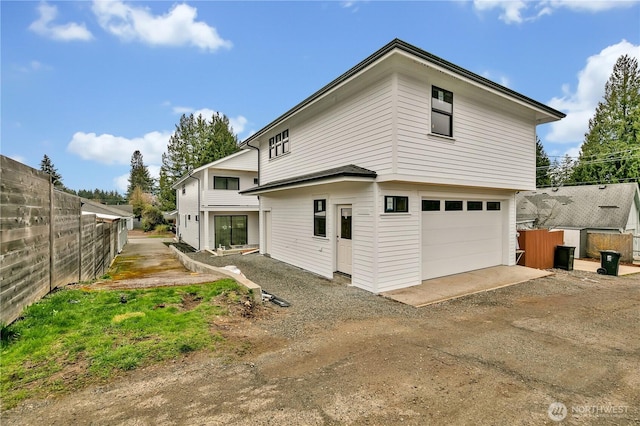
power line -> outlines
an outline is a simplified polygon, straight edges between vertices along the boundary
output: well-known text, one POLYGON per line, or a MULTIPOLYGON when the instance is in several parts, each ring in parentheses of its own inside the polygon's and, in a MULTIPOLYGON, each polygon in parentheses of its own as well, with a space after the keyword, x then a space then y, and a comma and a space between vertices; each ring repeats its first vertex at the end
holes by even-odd
MULTIPOLYGON (((576 165, 582 165, 599 164, 612 163, 618 161, 628 161, 633 160, 640 159, 640 154, 638 155, 633 155, 629 157, 625 157, 605 158, 596 160, 584 161, 579 161, 576 165)), ((550 169, 554 168, 558 166, 562 166, 562 163, 554 163, 556 164, 551 164, 547 166, 537 166, 536 170, 550 169)))

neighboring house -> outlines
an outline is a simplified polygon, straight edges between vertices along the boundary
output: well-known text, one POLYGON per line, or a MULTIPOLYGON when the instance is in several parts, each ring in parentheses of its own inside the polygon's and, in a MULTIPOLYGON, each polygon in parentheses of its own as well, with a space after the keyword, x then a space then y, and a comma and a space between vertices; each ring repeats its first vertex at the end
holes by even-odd
POLYGON ((240 196, 239 191, 251 188, 257 184, 257 172, 258 162, 257 151, 252 149, 244 149, 238 152, 195 169, 177 181, 172 187, 176 190, 177 218, 176 222, 178 238, 198 250, 224 248, 237 246, 257 246, 259 242, 258 219, 259 204, 257 196, 240 196))
POLYGON ((260 196, 260 252, 331 279, 335 271, 350 275, 352 285, 377 293, 418 284, 427 279, 498 265, 515 265, 516 237, 515 192, 535 189, 536 125, 561 119, 564 114, 415 47, 396 39, 242 142, 246 146, 259 148, 259 186, 241 193, 260 196))
POLYGON ((95 215, 99 222, 116 222, 118 235, 116 241, 116 253, 120 253, 128 240, 128 230, 133 229, 133 213, 130 213, 124 209, 119 208, 119 206, 114 206, 102 204, 81 197, 81 211, 83 215, 95 215))
POLYGON ((575 257, 585 257, 587 233, 621 233, 634 235, 633 250, 640 255, 640 191, 637 183, 619 183, 617 184, 578 186, 568 186, 556 188, 547 188, 518 193, 516 197, 517 205, 517 221, 519 229, 543 228, 565 230, 565 245, 576 247, 575 257))

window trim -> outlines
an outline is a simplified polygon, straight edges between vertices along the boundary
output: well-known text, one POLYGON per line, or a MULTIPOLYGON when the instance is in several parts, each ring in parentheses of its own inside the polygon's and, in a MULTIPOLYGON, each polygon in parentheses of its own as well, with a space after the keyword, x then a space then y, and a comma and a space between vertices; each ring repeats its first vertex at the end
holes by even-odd
POLYGON ((224 176, 214 176, 213 179, 213 189, 216 190, 232 190, 239 191, 240 189, 240 178, 238 177, 224 176), (231 181, 237 181, 237 189, 235 188, 229 188, 229 182, 231 181), (220 187, 216 187, 216 183, 217 179, 224 182, 224 188, 220 187))
POLYGON ((313 199, 314 208, 314 215, 313 232, 315 237, 322 237, 326 238, 327 234, 326 230, 327 226, 327 216, 326 199, 313 199), (319 223, 324 222, 324 233, 321 233, 318 228, 320 228, 319 223))
POLYGON ((455 211, 464 211, 464 204, 463 200, 445 200, 444 207, 444 211, 450 212, 455 211), (459 202, 459 204, 460 208, 457 208, 459 202))
POLYGON ((487 201, 487 211, 501 211, 501 202, 499 201, 487 201))
POLYGON ((386 195, 384 198, 384 213, 409 213, 409 196, 404 196, 386 195), (404 200, 405 202, 406 209, 398 210, 398 200, 404 200), (392 206, 389 208, 389 201, 391 201, 392 206))
POLYGON ((466 200, 466 211, 483 211, 484 209, 484 202, 479 200, 466 200), (473 205, 477 205, 478 202, 479 204, 479 208, 470 208, 470 203, 473 203, 473 205))
POLYGON ((440 212, 442 204, 440 199, 422 199, 421 206, 421 211, 424 212, 436 212, 434 211, 440 212), (429 203, 429 202, 438 204, 438 210, 427 208, 427 204, 425 204, 425 202, 429 203))
POLYGON ((446 90, 432 84, 431 107, 431 133, 435 135, 453 138, 453 92, 446 90), (449 123, 449 133, 444 133, 434 130, 434 118, 433 120, 434 113, 442 115, 448 117, 449 123), (447 111, 435 105, 434 99, 436 99, 440 102, 445 103, 450 105, 451 111, 447 111), (434 91, 442 92, 443 100, 438 100, 440 99, 434 97, 434 91), (451 102, 446 101, 447 94, 450 95, 451 102))

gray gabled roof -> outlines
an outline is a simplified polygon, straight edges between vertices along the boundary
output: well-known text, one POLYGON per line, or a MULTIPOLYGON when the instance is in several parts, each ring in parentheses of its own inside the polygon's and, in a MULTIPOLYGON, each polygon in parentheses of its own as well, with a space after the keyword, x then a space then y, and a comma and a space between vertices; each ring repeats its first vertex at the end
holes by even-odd
POLYGON ((621 183, 619 184, 579 186, 569 186, 557 188, 548 188, 522 192, 516 194, 516 218, 517 222, 528 221, 535 221, 536 226, 544 228, 612 229, 625 229, 629 219, 629 215, 633 206, 639 207, 640 195, 637 183, 621 183))
POLYGON ((368 178, 375 179, 377 176, 377 172, 351 164, 345 166, 334 168, 286 179, 271 182, 265 185, 248 189, 240 192, 242 194, 249 194, 288 187, 304 183, 308 183, 336 178, 351 177, 368 178))
POLYGON ((132 212, 127 211, 127 206, 123 206, 107 205, 95 202, 91 200, 85 198, 81 198, 82 208, 80 209, 84 212, 99 214, 118 216, 123 218, 132 217, 134 216, 132 212))
POLYGON ((545 113, 557 119, 563 118, 567 115, 506 87, 445 60, 428 52, 396 38, 389 43, 331 82, 277 118, 260 130, 243 141, 240 146, 246 145, 250 142, 258 138, 285 120, 300 111, 340 85, 366 69, 374 63, 396 49, 441 68, 453 74, 464 78, 521 102, 545 113))

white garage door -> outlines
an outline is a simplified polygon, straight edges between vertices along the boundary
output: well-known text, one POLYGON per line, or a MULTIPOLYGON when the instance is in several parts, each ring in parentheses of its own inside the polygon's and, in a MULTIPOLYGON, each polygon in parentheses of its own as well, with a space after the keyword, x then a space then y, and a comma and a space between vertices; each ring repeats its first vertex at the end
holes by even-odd
POLYGON ((422 203, 422 280, 475 270, 502 264, 503 220, 504 214, 502 203, 498 201, 452 200, 424 199, 422 203))

